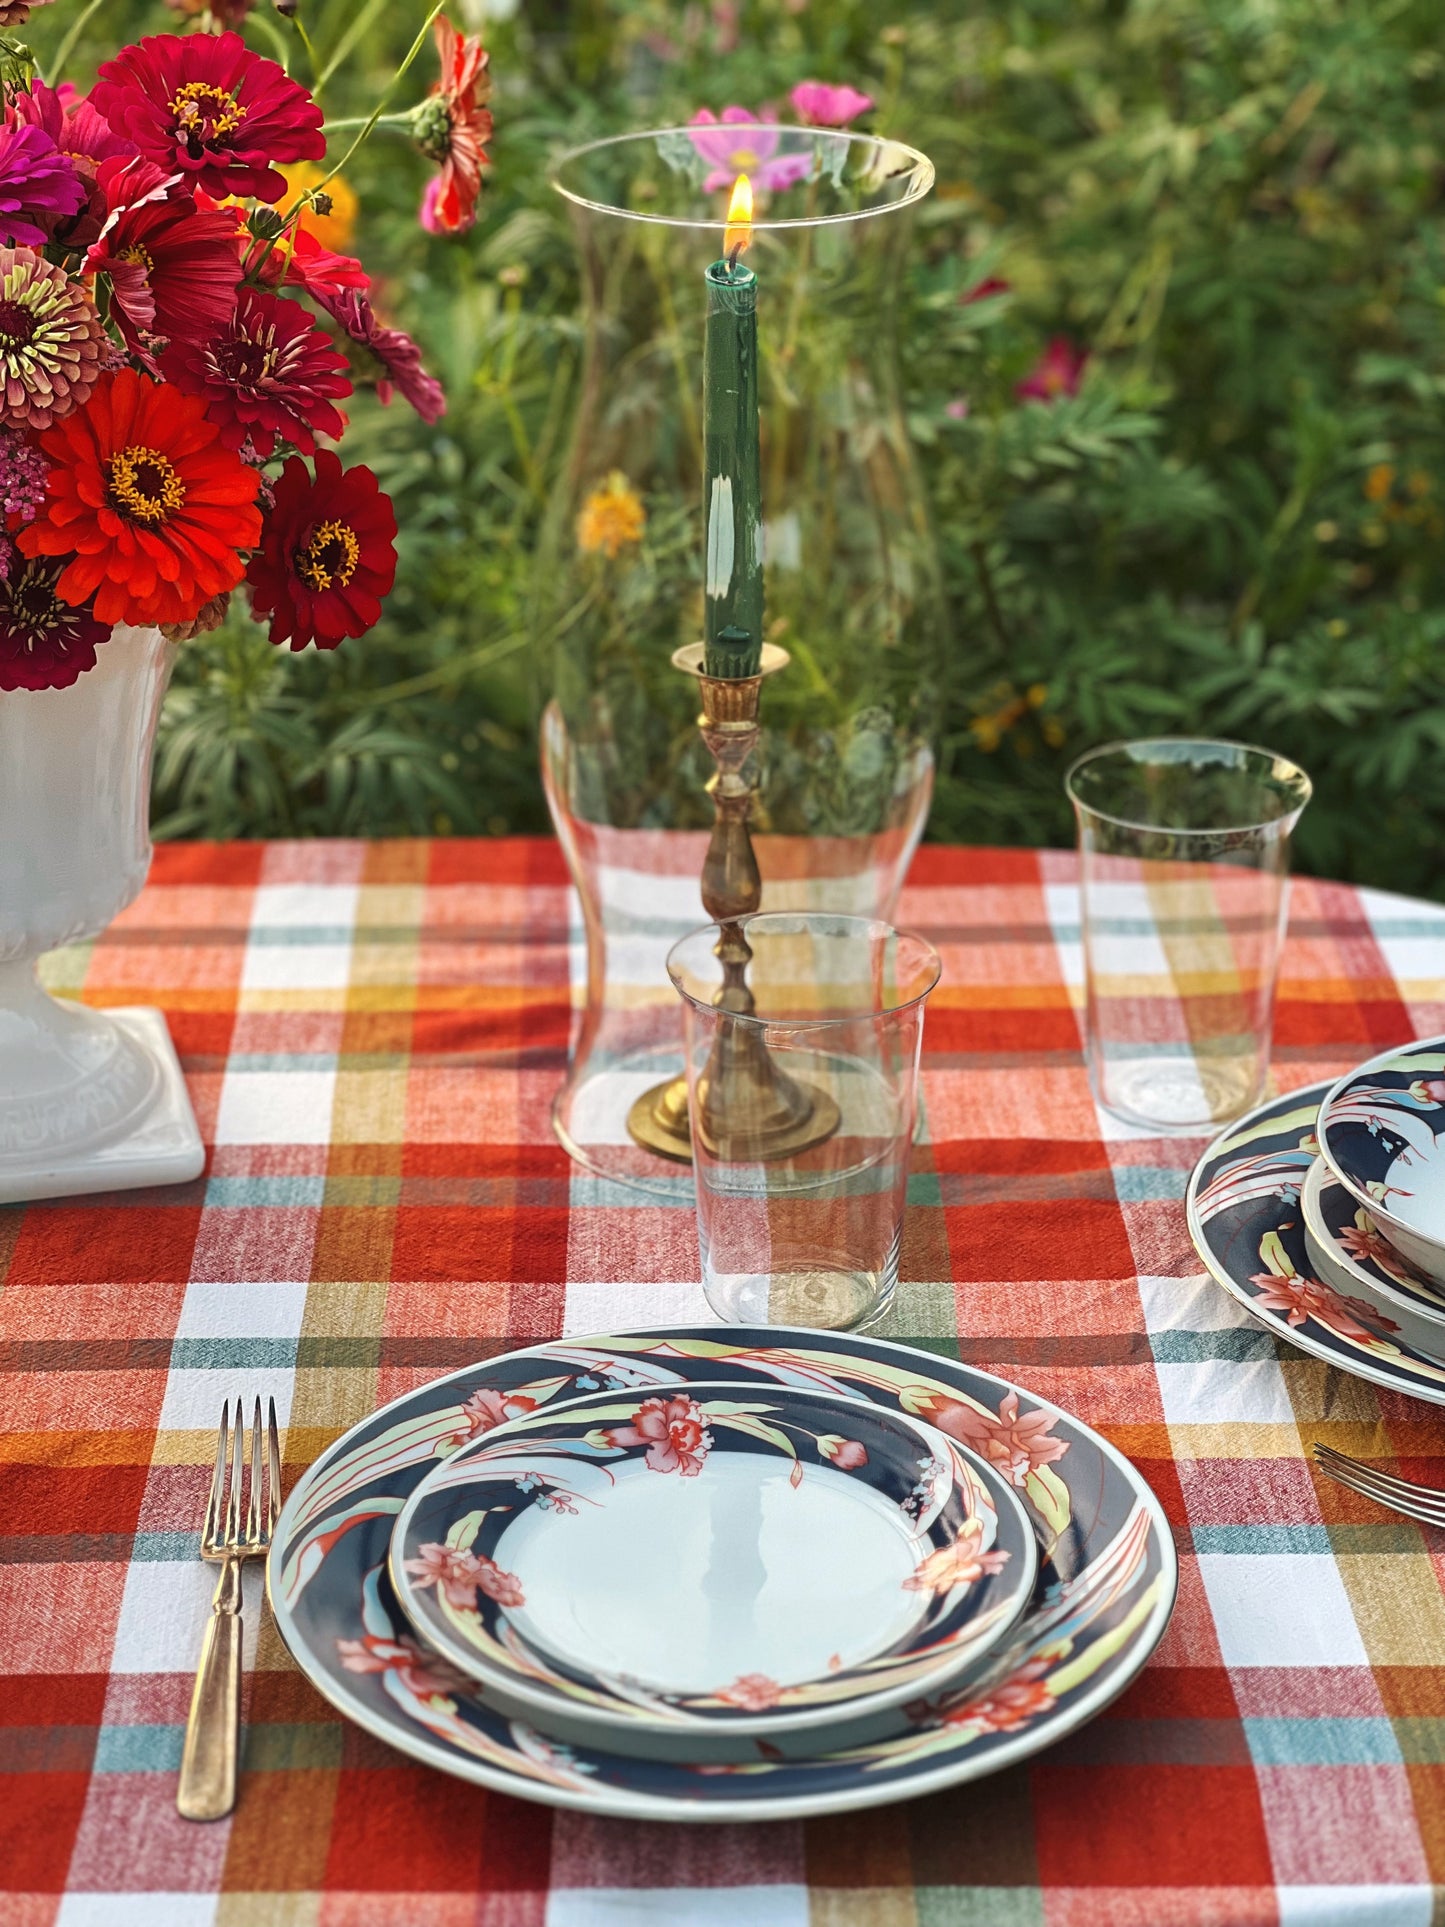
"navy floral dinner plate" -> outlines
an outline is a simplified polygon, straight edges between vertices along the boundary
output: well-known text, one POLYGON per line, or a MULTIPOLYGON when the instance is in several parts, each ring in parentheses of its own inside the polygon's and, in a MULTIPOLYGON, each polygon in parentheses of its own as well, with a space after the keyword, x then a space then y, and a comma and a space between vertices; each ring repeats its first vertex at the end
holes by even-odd
POLYGON ((1309 1170, 1300 1193, 1308 1250, 1322 1278, 1346 1296, 1361 1296, 1375 1306, 1381 1330, 1428 1356, 1445 1356, 1445 1298, 1439 1289, 1417 1278, 1365 1208, 1337 1182, 1321 1157, 1309 1170))
POLYGON ((794 1755, 884 1738, 910 1726, 905 1703, 958 1683, 1014 1626, 1029 1604, 1037 1569, 1037 1540, 1012 1485, 943 1431, 852 1396, 782 1384, 751 1390, 732 1380, 693 1383, 667 1396, 644 1388, 552 1402, 489 1431, 436 1466, 415 1488, 392 1533, 389 1575, 404 1612, 427 1643, 483 1685, 495 1706, 565 1736, 654 1759, 758 1759, 757 1737, 794 1755))
POLYGON ((1320 1276, 1307 1241, 1300 1191, 1319 1153, 1315 1129, 1322 1095, 1330 1087, 1322 1082, 1271 1100, 1225 1130, 1210 1145, 1194 1170, 1186 1195, 1190 1234, 1210 1273, 1264 1325, 1295 1346, 1365 1380, 1445 1405, 1445 1362, 1407 1346, 1397 1324, 1368 1299, 1343 1292, 1320 1276))
POLYGON ((801 1330, 710 1326, 567 1339, 480 1362, 409 1393, 351 1428, 302 1475, 279 1518, 267 1567, 269 1593, 281 1635, 311 1682, 338 1709, 409 1756, 496 1790, 558 1806, 631 1818, 701 1822, 801 1817, 906 1799, 989 1773, 1039 1751, 1092 1717, 1130 1683, 1160 1640, 1174 1601, 1178 1570, 1170 1530, 1154 1494, 1122 1455, 1079 1420, 1005 1380, 951 1360, 865 1337, 801 1330), (495 1708, 483 1690, 410 1634, 386 1573, 391 1530, 413 1491, 438 1461, 505 1420, 584 1393, 680 1395, 690 1385, 725 1381, 750 1398, 768 1386, 808 1387, 917 1417, 980 1455, 1021 1497, 1038 1543, 1039 1575, 1026 1615, 984 1671, 956 1692, 920 1697, 906 1732, 884 1740, 798 1759, 769 1756, 721 1765, 643 1760, 566 1740, 495 1708))
POLYGON ((1376 1220, 1398 1251, 1425 1277, 1445 1284, 1445 1040, 1439 1037, 1410 1043, 1378 1055, 1334 1083, 1322 1099, 1319 1116, 1319 1152, 1334 1176, 1376 1220))

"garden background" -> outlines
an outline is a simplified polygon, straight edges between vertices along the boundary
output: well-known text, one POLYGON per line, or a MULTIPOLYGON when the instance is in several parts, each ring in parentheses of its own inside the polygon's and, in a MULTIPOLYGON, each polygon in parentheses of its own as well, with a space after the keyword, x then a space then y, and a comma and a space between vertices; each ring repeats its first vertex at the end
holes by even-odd
MULTIPOLYGON (((574 142, 728 106, 779 107, 801 79, 847 82, 875 98, 861 125, 922 147, 937 163, 938 191, 923 208, 899 315, 906 399, 945 563, 950 673, 933 837, 1037 844, 1071 839, 1060 776, 1076 753, 1111 736, 1186 729, 1258 739, 1301 760, 1318 784, 1298 840, 1306 869, 1445 896, 1445 45, 1436 0, 759 0, 453 0, 452 19, 490 46, 496 135, 478 226, 454 241, 430 237, 415 216, 430 164, 396 135, 380 131, 346 171, 357 205, 349 244, 380 278, 378 310, 419 336, 451 402, 438 425, 358 399, 348 457, 370 462, 395 500, 401 528, 398 581, 379 629, 333 654, 291 656, 240 617, 185 648, 164 716, 156 772, 157 833, 209 837, 527 831, 546 826, 534 743, 548 672, 528 638, 533 548, 566 440, 580 345, 577 275, 565 212, 546 184, 549 157, 574 142), (1060 339, 1087 356, 1077 393, 1028 400, 1016 390, 1060 339)), ((422 0, 298 0, 309 46, 267 0, 242 22, 247 41, 322 90, 328 116, 367 113, 428 11, 422 0)), ((83 78, 124 39, 177 25, 161 0, 102 0, 83 24, 67 70, 83 78)), ((81 0, 59 0, 23 30, 46 64, 82 16, 81 0)), ((405 105, 436 76, 428 47, 393 104, 405 105)))

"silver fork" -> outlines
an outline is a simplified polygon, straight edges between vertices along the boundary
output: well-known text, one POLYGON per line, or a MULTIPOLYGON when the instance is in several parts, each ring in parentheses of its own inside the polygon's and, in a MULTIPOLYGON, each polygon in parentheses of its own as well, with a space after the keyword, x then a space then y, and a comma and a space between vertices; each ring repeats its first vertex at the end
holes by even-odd
POLYGON ((1402 1479, 1342 1453, 1317 1441, 1313 1446, 1316 1462, 1328 1478, 1411 1519, 1434 1526, 1445 1527, 1445 1490, 1402 1479))
POLYGON ((263 1479, 260 1397, 255 1400, 250 1442, 250 1477, 246 1482, 242 1400, 237 1398, 232 1426, 229 1400, 223 1403, 213 1474, 202 1531, 201 1557, 222 1565, 191 1699, 176 1805, 183 1818, 200 1821, 222 1818, 235 1807, 242 1670, 242 1569, 245 1561, 266 1553, 279 1509, 281 1474, 275 1402, 269 1399, 263 1479))

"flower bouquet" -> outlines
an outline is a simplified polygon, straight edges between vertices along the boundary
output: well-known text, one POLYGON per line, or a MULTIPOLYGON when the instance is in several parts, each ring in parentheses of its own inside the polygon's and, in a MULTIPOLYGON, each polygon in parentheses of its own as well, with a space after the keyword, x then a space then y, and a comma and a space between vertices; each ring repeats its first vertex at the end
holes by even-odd
MULTIPOLYGON (((321 109, 306 87, 229 29, 152 35, 104 60, 88 95, 39 74, 29 48, 0 31, 0 968, 0 1200, 197 1176, 203 1151, 159 1012, 93 1012, 46 997, 33 979, 36 956, 100 930, 139 892, 149 866, 148 787, 151 743, 175 645, 217 625, 239 592, 278 646, 332 648, 374 625, 396 573, 396 518, 372 471, 339 456, 347 398, 364 383, 436 420, 445 402, 411 338, 377 318, 363 264, 326 244, 332 182, 382 115, 383 99, 333 166, 321 109)), ((456 232, 472 221, 490 127, 486 52, 433 12, 442 75, 416 109, 390 116, 440 164, 420 209, 429 229, 456 232)), ((24 24, 24 0, 0 0, 0 29, 24 24)), ((399 80, 430 38, 425 27, 396 74, 399 80)))

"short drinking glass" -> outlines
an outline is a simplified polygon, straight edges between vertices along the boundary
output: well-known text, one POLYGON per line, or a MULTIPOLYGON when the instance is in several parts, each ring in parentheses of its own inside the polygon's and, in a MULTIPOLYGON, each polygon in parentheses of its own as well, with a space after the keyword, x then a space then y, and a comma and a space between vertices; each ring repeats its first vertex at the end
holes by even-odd
POLYGON ((1068 772, 1065 785, 1077 816, 1087 1012, 1086 1050, 1093 1093, 1104 1108, 1126 1122, 1162 1133, 1200 1133, 1238 1116, 1263 1096, 1268 1070, 1277 977, 1286 916, 1290 834, 1311 794, 1310 778, 1295 764, 1266 750, 1225 741, 1163 738, 1105 746, 1082 757, 1068 772))
MULTIPOLYGON (((683 1000, 703 1287, 711 1308, 726 1321, 850 1329, 875 1324, 885 1315, 896 1286, 917 1096, 924 1007, 942 968, 933 947, 880 921, 839 915, 778 913, 753 916, 740 926, 752 953, 746 977, 756 1007, 747 1015, 718 1006, 724 971, 714 951, 723 933, 713 924, 693 933, 672 949, 667 969, 683 1000), (829 1134, 794 1147, 749 1136, 748 1119, 759 1085, 797 1097, 829 1134)), ((806 1117, 797 1135, 810 1138, 806 1117)))

